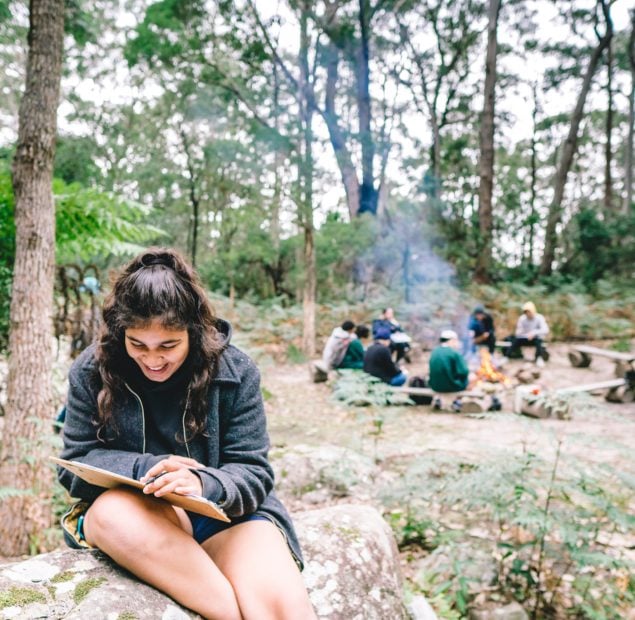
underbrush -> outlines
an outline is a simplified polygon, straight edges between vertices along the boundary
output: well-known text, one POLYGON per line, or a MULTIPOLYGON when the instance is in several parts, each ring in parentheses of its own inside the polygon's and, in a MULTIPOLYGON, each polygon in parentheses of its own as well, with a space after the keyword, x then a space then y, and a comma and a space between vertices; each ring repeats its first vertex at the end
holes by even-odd
POLYGON ((496 602, 518 601, 532 618, 576 618, 605 619, 622 618, 635 602, 635 584, 632 548, 635 535, 635 517, 632 512, 635 483, 633 475, 604 466, 589 466, 565 459, 557 442, 552 460, 547 461, 528 451, 515 456, 502 455, 484 463, 468 463, 452 457, 434 456, 405 465, 397 482, 382 490, 381 499, 402 551, 415 557, 426 552, 411 580, 411 588, 426 595, 443 618, 462 618, 470 607, 496 602))

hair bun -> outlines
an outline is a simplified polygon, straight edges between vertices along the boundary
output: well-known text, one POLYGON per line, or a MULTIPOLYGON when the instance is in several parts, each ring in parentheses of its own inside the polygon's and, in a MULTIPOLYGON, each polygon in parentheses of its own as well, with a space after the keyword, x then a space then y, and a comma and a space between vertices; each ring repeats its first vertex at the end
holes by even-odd
POLYGON ((156 254, 150 254, 150 253, 141 257, 140 260, 142 266, 147 267, 158 265, 164 266, 174 270, 176 266, 174 259, 172 255, 166 253, 156 254))

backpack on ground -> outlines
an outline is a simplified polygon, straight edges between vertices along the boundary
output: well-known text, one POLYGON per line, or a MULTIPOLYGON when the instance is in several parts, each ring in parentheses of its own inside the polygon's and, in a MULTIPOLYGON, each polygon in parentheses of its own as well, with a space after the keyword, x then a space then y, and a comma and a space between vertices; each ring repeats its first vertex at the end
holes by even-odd
MULTIPOLYGON (((409 398, 416 404, 421 405, 427 405, 431 404, 433 400, 433 396, 423 395, 409 394, 409 398)), ((408 385, 410 387, 419 388, 423 388, 427 387, 426 380, 422 377, 418 376, 414 376, 409 380, 408 385)))

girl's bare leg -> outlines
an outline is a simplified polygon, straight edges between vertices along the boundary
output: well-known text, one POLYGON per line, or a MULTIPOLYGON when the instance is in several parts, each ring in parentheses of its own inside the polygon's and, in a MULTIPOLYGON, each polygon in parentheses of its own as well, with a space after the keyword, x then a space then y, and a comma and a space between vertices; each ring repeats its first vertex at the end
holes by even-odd
POLYGON ((198 543, 183 528, 186 524, 182 523, 174 508, 168 503, 140 493, 132 489, 116 488, 104 492, 92 505, 86 514, 84 530, 87 541, 102 550, 116 562, 144 581, 167 594, 178 602, 210 620, 242 620, 237 600, 231 584, 198 543))
POLYGON ((316 616, 308 596, 301 574, 292 557, 282 534, 273 523, 263 520, 255 520, 239 524, 216 534, 201 544, 232 585, 244 620, 314 620, 316 616))

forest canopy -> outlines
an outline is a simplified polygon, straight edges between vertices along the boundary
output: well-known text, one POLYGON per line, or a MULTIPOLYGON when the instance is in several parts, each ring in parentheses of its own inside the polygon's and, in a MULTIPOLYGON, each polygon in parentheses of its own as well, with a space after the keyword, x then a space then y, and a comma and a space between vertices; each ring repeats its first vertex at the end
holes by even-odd
MULTIPOLYGON (((635 255, 632 185, 634 52, 633 18, 624 3, 588 0, 525 3, 463 0, 413 2, 359 1, 266 3, 253 0, 218 2, 191 0, 114 3, 102 0, 87 7, 75 2, 66 4, 64 65, 55 162, 58 264, 72 256, 106 269, 115 257, 151 242, 178 246, 188 254, 214 292, 291 304, 302 299, 364 299, 386 289, 406 302, 416 298, 416 288, 431 281, 545 284, 553 289, 567 282, 592 293, 601 279, 631 279, 635 255)), ((0 286, 9 287, 13 257, 12 198, 9 168, 17 132, 17 106, 24 78, 28 13, 23 2, 1 2, 0 50, 7 70, 2 77, 0 214, 0 286)))

